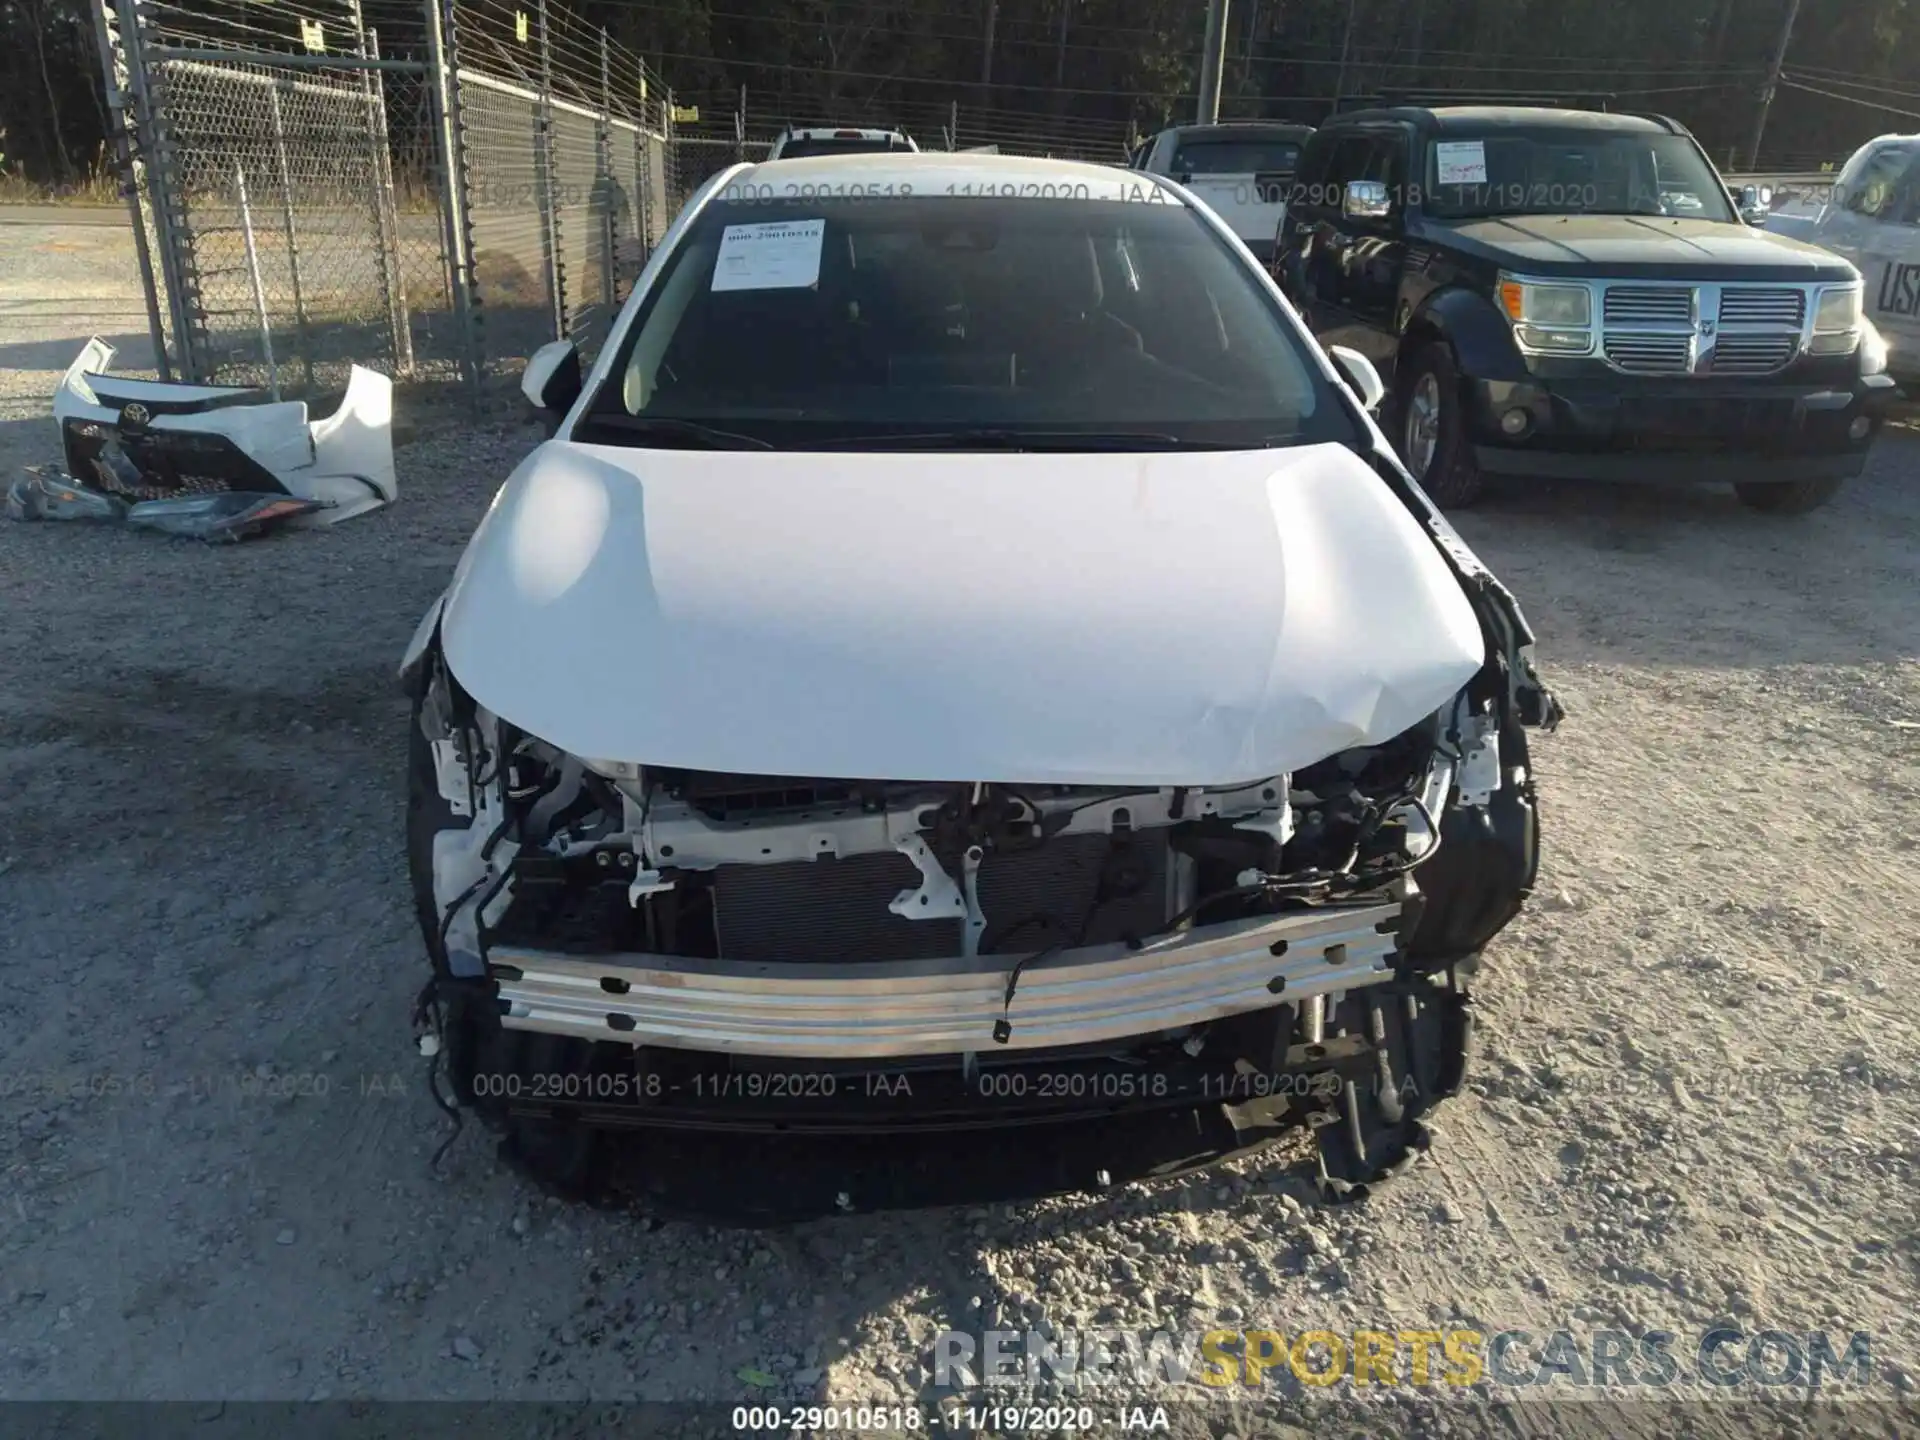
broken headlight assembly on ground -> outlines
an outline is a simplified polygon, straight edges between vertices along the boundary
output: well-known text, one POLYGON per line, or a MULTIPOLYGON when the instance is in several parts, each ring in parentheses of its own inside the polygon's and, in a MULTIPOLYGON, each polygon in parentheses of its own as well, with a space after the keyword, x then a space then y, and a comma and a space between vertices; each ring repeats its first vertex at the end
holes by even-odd
POLYGON ((305 401, 279 401, 256 389, 152 381, 108 373, 114 350, 94 338, 64 375, 52 407, 62 442, 64 469, 34 467, 7 490, 6 513, 18 520, 87 519, 115 521, 215 542, 239 540, 268 530, 331 524, 392 502, 397 493, 391 444, 392 382, 376 372, 353 366, 346 389, 328 418, 310 422, 305 401))

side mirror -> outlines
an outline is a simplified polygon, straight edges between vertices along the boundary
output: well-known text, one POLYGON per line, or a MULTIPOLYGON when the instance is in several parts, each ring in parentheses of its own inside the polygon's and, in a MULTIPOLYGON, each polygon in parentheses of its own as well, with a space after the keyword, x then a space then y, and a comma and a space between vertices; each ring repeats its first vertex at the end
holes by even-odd
POLYGON ((1367 412, 1376 412, 1386 396, 1386 388, 1376 368, 1368 358, 1359 352, 1346 346, 1328 346, 1329 356, 1359 396, 1367 412))
POLYGON ((1391 205, 1388 188, 1384 182, 1363 180, 1347 182, 1342 195, 1342 212, 1348 218, 1379 219, 1390 215, 1391 205))
POLYGON ((1751 226, 1763 226, 1770 216, 1773 197, 1772 188, 1748 184, 1741 187, 1737 197, 1737 206, 1743 221, 1751 226))
POLYGON ((521 379, 521 391, 533 408, 546 419, 550 433, 571 408, 584 386, 578 349, 571 341, 559 340, 543 345, 529 358, 521 379))

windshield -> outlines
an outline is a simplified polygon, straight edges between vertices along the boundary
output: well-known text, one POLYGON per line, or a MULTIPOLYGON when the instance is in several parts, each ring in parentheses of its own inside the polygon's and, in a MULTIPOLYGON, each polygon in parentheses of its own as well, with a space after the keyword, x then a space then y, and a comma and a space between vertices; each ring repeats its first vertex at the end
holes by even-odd
POLYGON ((1447 134, 1429 143, 1426 162, 1427 212, 1439 219, 1548 214, 1600 214, 1690 217, 1730 223, 1736 218, 1718 176, 1690 139, 1679 135, 1587 129, 1497 130, 1479 136, 1447 134))
POLYGON ((607 443, 772 445, 957 444, 972 436, 995 448, 1124 449, 1261 446, 1356 438, 1355 427, 1307 356, 1308 341, 1249 267, 1187 206, 1073 198, 1069 198, 835 197, 710 204, 673 252, 627 335, 578 437, 607 443))
POLYGON ((780 148, 779 158, 788 159, 827 155, 902 152, 909 150, 907 144, 897 137, 824 137, 792 136, 780 148))
POLYGON ((1292 173, 1297 167, 1301 145, 1291 140, 1247 138, 1215 139, 1198 138, 1181 142, 1176 149, 1170 168, 1175 175, 1239 175, 1268 172, 1292 173))

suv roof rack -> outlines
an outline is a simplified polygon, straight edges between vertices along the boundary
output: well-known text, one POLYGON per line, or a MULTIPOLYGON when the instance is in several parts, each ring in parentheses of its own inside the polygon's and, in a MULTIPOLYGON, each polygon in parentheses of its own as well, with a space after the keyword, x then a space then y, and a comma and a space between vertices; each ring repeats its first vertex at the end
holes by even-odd
POLYGON ((1521 91, 1403 88, 1380 88, 1368 94, 1343 97, 1335 109, 1402 106, 1491 105, 1531 106, 1610 111, 1617 96, 1610 92, 1576 91, 1521 91))

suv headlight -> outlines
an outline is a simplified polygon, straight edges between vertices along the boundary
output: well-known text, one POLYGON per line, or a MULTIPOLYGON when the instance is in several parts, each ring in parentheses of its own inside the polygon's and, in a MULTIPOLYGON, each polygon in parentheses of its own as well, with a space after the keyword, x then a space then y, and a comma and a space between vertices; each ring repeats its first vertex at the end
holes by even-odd
POLYGON ((1850 284, 1823 288, 1818 295, 1809 349, 1812 354, 1837 355, 1851 353, 1860 342, 1863 315, 1862 304, 1863 286, 1859 281, 1850 284))
POLYGON ((1501 304, 1513 328, 1516 341, 1522 351, 1531 354, 1584 355, 1592 349, 1592 294, 1586 285, 1536 282, 1501 274, 1498 287, 1501 304))

